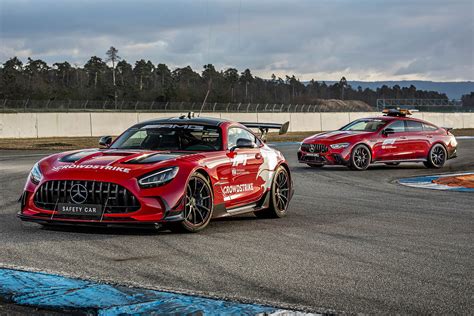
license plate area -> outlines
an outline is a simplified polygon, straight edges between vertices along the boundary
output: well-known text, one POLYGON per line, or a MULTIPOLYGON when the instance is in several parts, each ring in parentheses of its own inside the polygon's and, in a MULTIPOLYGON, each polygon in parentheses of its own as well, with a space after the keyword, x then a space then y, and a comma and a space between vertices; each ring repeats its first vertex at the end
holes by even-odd
POLYGON ((102 213, 102 205, 98 204, 69 204, 59 203, 56 210, 56 213, 61 215, 82 216, 86 216, 101 217, 102 213))

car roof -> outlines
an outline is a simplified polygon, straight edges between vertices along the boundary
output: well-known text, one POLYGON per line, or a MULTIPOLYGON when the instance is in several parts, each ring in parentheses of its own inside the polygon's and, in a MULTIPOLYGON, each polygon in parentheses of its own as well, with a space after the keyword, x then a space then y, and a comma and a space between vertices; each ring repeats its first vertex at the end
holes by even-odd
POLYGON ((200 125, 213 126, 217 127, 226 122, 230 122, 229 120, 217 118, 203 117, 189 117, 184 115, 179 117, 174 117, 159 119, 154 119, 141 122, 131 127, 134 128, 140 128, 147 125, 160 124, 191 124, 200 125))
POLYGON ((433 124, 420 119, 412 117, 408 117, 390 116, 375 116, 377 117, 372 117, 360 118, 363 119, 373 119, 386 121, 405 120, 409 120, 418 121, 418 122, 431 124, 433 124))

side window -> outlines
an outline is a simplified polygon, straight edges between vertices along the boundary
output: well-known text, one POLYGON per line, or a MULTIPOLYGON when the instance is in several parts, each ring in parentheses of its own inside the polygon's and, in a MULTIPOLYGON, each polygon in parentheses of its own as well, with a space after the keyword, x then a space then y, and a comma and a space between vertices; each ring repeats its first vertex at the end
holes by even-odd
POLYGON ((426 131, 436 131, 438 128, 435 126, 430 124, 424 123, 423 124, 423 130, 426 131))
POLYGON ((423 126, 421 122, 414 121, 408 120, 406 121, 407 125, 407 131, 410 132, 416 132, 423 131, 423 126))
POLYGON ((230 149, 235 146, 236 146, 237 142, 238 139, 243 138, 248 139, 257 144, 257 140, 255 136, 251 133, 241 128, 237 127, 231 127, 228 131, 228 139, 227 141, 228 145, 228 149, 230 149))
POLYGON ((404 121, 400 120, 396 120, 387 126, 387 128, 389 128, 393 129, 395 133, 405 132, 405 125, 404 121))

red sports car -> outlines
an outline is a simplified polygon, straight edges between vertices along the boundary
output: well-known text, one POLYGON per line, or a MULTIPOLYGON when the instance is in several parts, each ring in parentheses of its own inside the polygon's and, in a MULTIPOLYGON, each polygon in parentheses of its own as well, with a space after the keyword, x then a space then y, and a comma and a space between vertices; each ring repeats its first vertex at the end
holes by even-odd
POLYGON ((24 221, 34 221, 45 225, 56 224, 114 225, 121 224, 150 224, 156 227, 166 224, 171 228, 192 232, 196 232, 206 227, 212 218, 230 216, 254 211, 257 217, 285 217, 293 191, 292 181, 288 165, 280 152, 267 146, 250 128, 258 128, 265 133, 270 128, 281 128, 281 133, 286 132, 288 125, 252 123, 241 123, 211 118, 194 118, 189 115, 177 118, 163 119, 144 122, 134 125, 113 141, 110 136, 101 137, 100 143, 105 149, 89 149, 55 154, 41 160, 32 168, 20 200, 21 209, 18 215, 24 221))
POLYGON ((428 122, 408 117, 412 113, 402 110, 384 110, 385 116, 360 119, 354 121, 336 131, 321 133, 304 139, 298 153, 298 161, 313 167, 321 167, 325 165, 345 165, 357 170, 366 170, 370 164, 383 163, 390 165, 397 165, 401 162, 423 162, 428 168, 441 168, 447 160, 456 157, 457 141, 448 129, 438 127, 428 122))

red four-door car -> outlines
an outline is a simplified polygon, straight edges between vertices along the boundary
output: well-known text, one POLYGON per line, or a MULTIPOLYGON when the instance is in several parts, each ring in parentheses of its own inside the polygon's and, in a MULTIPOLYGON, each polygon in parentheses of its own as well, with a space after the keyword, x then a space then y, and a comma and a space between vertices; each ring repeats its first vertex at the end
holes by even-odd
POLYGON ((359 119, 352 122, 335 131, 321 133, 304 139, 298 152, 298 161, 313 167, 321 167, 325 165, 345 165, 357 170, 366 170, 370 164, 379 163, 384 163, 388 165, 397 165, 401 162, 423 162, 428 168, 441 168, 447 160, 456 157, 457 142, 454 136, 450 133, 449 129, 438 127, 431 123, 418 119, 407 117, 411 112, 404 110, 386 110, 384 116, 359 119))
POLYGON ((101 137, 100 144, 106 148, 74 151, 51 155, 36 163, 30 173, 21 198, 21 209, 18 215, 22 220, 37 222, 44 225, 59 224, 107 225, 128 224, 151 224, 158 227, 167 224, 171 228, 193 232, 206 228, 211 218, 230 216, 254 211, 257 217, 281 217, 285 215, 293 192, 293 186, 289 168, 282 153, 269 147, 248 128, 259 128, 267 133, 269 128, 287 129, 288 125, 252 123, 241 123, 211 118, 196 118, 189 116, 156 120, 139 123, 128 129, 113 142, 110 136, 101 137))

